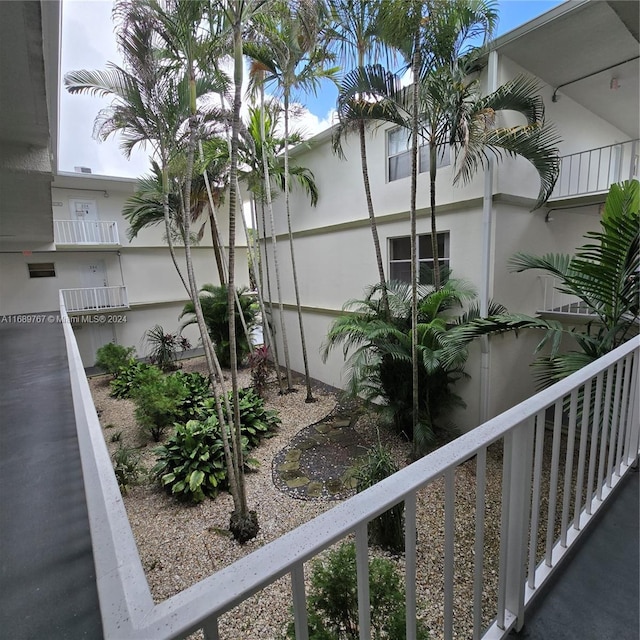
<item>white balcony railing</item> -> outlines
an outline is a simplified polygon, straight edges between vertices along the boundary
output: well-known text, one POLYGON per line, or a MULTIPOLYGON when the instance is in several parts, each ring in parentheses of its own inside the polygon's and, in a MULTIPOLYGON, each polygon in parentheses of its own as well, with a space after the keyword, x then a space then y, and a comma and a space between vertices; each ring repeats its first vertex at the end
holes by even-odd
POLYGON ((564 315, 579 315, 585 317, 596 317, 592 310, 586 303, 576 296, 559 291, 560 281, 552 276, 542 276, 544 290, 543 299, 543 306, 537 313, 550 313, 564 315))
POLYGON ((638 154, 639 150, 639 140, 633 140, 568 155, 561 158, 560 174, 550 200, 606 192, 611 184, 639 177, 639 168, 638 154))
MULTIPOLYGON (((367 549, 367 523, 399 501, 405 503, 405 573, 408 640, 416 639, 416 556, 418 546, 431 544, 423 532, 416 532, 417 492, 444 478, 444 583, 442 627, 436 634, 449 640, 453 637, 455 592, 462 579, 473 585, 473 595, 465 614, 472 623, 474 640, 504 638, 512 627, 521 628, 528 603, 557 567, 637 457, 639 444, 638 379, 640 352, 637 340, 630 341, 591 365, 466 434, 383 481, 161 603, 154 604, 132 534, 70 323, 64 325, 90 522, 104 634, 106 639, 183 638, 202 628, 206 640, 219 639, 218 618, 281 577, 290 575, 297 640, 307 640, 304 564, 332 544, 355 532, 361 640, 370 637, 367 549), (491 578, 485 566, 495 559, 484 557, 485 513, 498 511, 496 505, 485 506, 488 447, 501 443, 502 492, 499 557, 494 565, 497 576, 497 597, 487 604, 482 594, 491 578), (461 544, 456 537, 455 504, 456 469, 475 458, 475 470, 463 476, 475 483, 475 538, 466 550, 474 562, 469 574, 453 559, 461 544), (550 463, 543 455, 546 445, 551 445, 550 463), (495 620, 483 628, 483 617, 495 620)), ((66 319, 65 303, 61 295, 61 316, 66 319)))
POLYGON ((129 307, 127 295, 127 291, 125 286, 114 286, 110 287, 77 288, 73 289, 61 289, 60 291, 64 301, 65 307, 68 312, 97 311, 103 311, 117 309, 125 309, 129 307))
POLYGON ((54 236, 56 245, 120 245, 117 224, 115 221, 59 220, 54 220, 54 236))

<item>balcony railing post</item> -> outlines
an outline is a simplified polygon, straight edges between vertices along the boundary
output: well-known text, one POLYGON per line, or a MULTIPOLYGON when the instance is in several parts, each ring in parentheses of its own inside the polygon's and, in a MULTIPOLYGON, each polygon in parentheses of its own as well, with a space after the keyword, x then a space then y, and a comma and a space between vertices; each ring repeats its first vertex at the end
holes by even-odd
POLYGON ((526 572, 527 545, 531 500, 532 473, 535 418, 531 418, 517 427, 504 437, 504 479, 503 486, 508 486, 507 496, 503 495, 503 522, 502 531, 505 537, 500 544, 505 546, 503 551, 504 565, 501 569, 500 582, 504 581, 504 609, 512 613, 517 619, 515 628, 518 632, 524 624, 524 604, 526 572))

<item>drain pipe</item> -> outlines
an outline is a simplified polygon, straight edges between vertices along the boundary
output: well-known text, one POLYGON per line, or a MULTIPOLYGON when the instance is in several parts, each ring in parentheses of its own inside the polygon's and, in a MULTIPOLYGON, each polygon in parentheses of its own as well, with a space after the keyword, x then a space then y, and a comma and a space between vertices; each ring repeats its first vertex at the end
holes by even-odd
MULTIPOLYGON (((495 159, 489 155, 488 164, 484 174, 483 213, 483 248, 480 311, 482 317, 486 317, 488 312, 491 284, 492 229, 493 207, 493 184, 495 159)), ((480 389, 480 424, 486 422, 489 418, 490 390, 490 340, 488 336, 482 336, 481 342, 480 389)), ((493 93, 497 88, 498 56, 497 51, 493 50, 489 53, 488 66, 488 72, 487 93, 493 93)))

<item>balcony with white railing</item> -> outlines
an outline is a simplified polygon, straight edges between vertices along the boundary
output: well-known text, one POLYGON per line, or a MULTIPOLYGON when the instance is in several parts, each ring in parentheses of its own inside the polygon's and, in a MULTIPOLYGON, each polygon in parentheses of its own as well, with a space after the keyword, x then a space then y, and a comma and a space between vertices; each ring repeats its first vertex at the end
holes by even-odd
POLYGON ((54 220, 54 236, 55 244, 59 246, 100 246, 105 245, 116 246, 120 246, 117 222, 113 221, 64 220, 54 220))
MULTIPOLYGON (((308 640, 305 574, 310 560, 335 543, 354 533, 356 545, 360 639, 371 638, 368 578, 368 523, 395 504, 405 503, 405 574, 407 618, 406 639, 416 639, 418 556, 434 542, 416 527, 420 491, 437 483, 441 484, 445 502, 441 517, 443 537, 443 587, 440 596, 436 587, 427 606, 440 606, 442 627, 431 630, 433 638, 453 639, 462 615, 473 630, 464 636, 487 640, 506 638, 512 628, 521 629, 533 599, 563 565, 587 527, 610 499, 615 499, 616 487, 637 459, 639 447, 638 382, 640 347, 636 338, 574 374, 312 520, 163 602, 154 604, 122 500, 86 378, 71 325, 63 321, 89 514, 105 639, 182 638, 201 628, 207 640, 220 639, 219 618, 284 575, 290 577, 292 606, 297 640, 308 640), (472 477, 472 542, 462 547, 456 513, 456 485, 468 465, 473 465, 472 474, 464 473, 467 482, 472 477), (497 446, 500 452, 500 504, 485 504, 486 484, 491 480, 487 460, 497 446), (484 532, 490 530, 500 544, 497 556, 487 557, 484 532), (460 610, 458 591, 464 582, 473 594, 460 610), (496 581, 495 596, 487 599, 488 584, 496 581), (459 563, 460 552, 472 561, 459 563), (495 527, 487 528, 498 517, 495 527)), ((66 319, 66 301, 61 295, 61 317, 66 319)), ((615 575, 605 582, 600 574, 594 581, 607 583, 619 580, 615 575)), ((626 637, 613 630, 611 637, 626 637)))
POLYGON ((589 321, 597 317, 586 303, 575 295, 568 293, 562 291, 560 281, 552 276, 541 276, 543 287, 543 299, 542 308, 538 309, 539 314, 571 317, 573 319, 582 319, 589 321))
POLYGON ((129 308, 126 286, 111 286, 109 287, 75 288, 73 289, 61 289, 60 292, 64 301, 65 308, 69 313, 97 311, 100 312, 129 308))
POLYGON ((640 150, 638 139, 625 142, 588 150, 561 157, 560 174, 549 202, 584 196, 592 196, 606 193, 611 184, 637 178, 639 174, 639 163, 638 154, 640 150))

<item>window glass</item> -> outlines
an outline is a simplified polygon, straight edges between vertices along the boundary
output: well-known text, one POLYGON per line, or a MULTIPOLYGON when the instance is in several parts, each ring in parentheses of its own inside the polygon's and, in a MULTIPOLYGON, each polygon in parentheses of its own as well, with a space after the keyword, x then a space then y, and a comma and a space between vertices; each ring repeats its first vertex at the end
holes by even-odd
MULTIPOLYGON (((441 145, 437 152, 437 167, 439 168, 450 165, 450 145, 441 145)), ((420 146, 419 155, 420 153, 420 172, 423 173, 428 172, 430 167, 430 157, 428 145, 420 146)))
MULTIPOLYGON (((398 280, 410 283, 411 275, 410 248, 410 236, 389 239, 389 276, 391 280, 398 280)), ((423 284, 432 284, 433 255, 430 234, 420 234, 418 238, 418 257, 420 276, 419 280, 423 284)), ((450 269, 449 250, 449 232, 438 233, 438 251, 440 268, 446 270, 450 269)))

